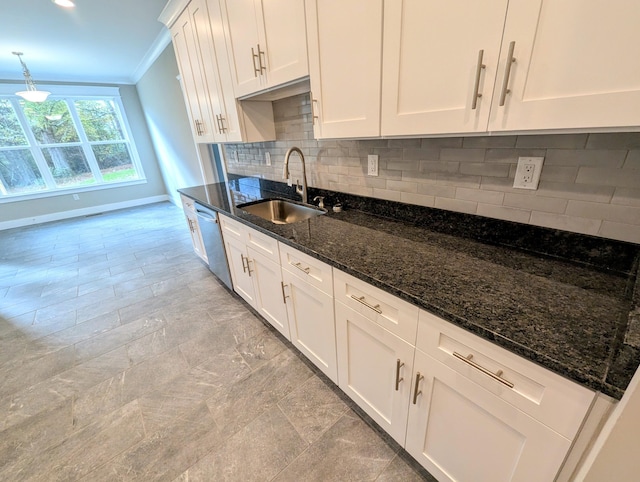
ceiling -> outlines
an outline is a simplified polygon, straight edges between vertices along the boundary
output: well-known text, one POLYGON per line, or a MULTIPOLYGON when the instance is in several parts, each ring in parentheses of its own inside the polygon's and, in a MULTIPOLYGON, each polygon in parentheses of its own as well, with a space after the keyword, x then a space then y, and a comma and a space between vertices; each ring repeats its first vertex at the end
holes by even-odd
POLYGON ((168 31, 157 19, 168 0, 76 0, 76 7, 71 10, 59 7, 50 0, 0 0, 0 80, 24 80, 18 59, 11 51, 24 52, 23 60, 27 65, 37 85, 51 81, 90 83, 114 83, 135 84, 153 61, 170 41, 168 31))

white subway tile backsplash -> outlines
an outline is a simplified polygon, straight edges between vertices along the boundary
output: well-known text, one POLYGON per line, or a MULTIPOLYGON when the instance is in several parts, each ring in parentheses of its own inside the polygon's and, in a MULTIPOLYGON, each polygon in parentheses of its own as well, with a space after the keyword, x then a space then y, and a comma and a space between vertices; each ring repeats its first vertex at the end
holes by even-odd
POLYGON ((597 235, 602 222, 601 220, 590 219, 560 214, 532 211, 529 224, 580 233, 584 234, 597 235))
MULTIPOLYGON (((278 141, 239 145, 224 145, 230 172, 280 180, 284 153, 294 144, 305 151, 308 178, 311 186, 350 193, 469 213, 640 243, 640 133, 559 134, 390 139, 339 140, 314 140, 308 94, 273 102, 278 141), (539 190, 531 192, 523 192, 512 187, 517 160, 521 156, 545 157, 539 190), (380 155, 378 177, 366 176, 367 154, 380 155), (264 151, 270 151, 273 165, 269 167, 264 164, 264 151), (238 151, 239 163, 234 162, 233 151, 238 151)), ((300 176, 300 163, 292 162, 292 174, 300 176)))
POLYGON ((634 225, 640 225, 640 207, 589 202, 569 200, 567 205, 566 214, 581 217, 595 219, 604 219, 615 222, 621 222, 634 225))
POLYGON ((504 196, 504 205, 516 208, 529 210, 530 211, 538 211, 563 214, 566 209, 568 201, 565 199, 546 197, 539 195, 533 191, 529 193, 506 193, 504 196))
POLYGON ((613 204, 619 204, 640 207, 640 186, 638 189, 622 188, 616 188, 613 196, 611 202, 613 204))
POLYGON ((627 154, 627 150, 618 149, 614 150, 600 149, 585 150, 569 149, 547 149, 547 152, 544 163, 545 166, 585 166, 604 167, 619 168, 623 166, 627 154))
POLYGON ((530 218, 531 212, 526 210, 502 206, 487 204, 478 204, 477 213, 479 215, 510 221, 524 223, 528 223, 530 218))
POLYGON ((443 209, 460 212, 471 214, 476 214, 477 208, 478 206, 476 202, 466 201, 461 200, 457 199, 453 199, 440 197, 435 197, 435 208, 443 209))
POLYGON ((637 243, 640 238, 640 226, 614 222, 605 220, 603 222, 598 234, 603 237, 630 242, 637 243))
POLYGON ((456 187, 455 198, 458 199, 470 201, 474 201, 480 203, 500 205, 503 204, 504 194, 501 192, 467 188, 461 187, 456 187))

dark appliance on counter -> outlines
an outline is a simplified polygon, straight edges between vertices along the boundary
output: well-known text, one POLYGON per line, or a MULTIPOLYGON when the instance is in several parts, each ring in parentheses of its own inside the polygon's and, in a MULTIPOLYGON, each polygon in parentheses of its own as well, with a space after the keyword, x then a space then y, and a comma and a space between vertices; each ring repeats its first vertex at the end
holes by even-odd
POLYGON ((216 212, 200 204, 195 203, 196 212, 205 250, 207 257, 210 271, 215 275, 230 289, 232 289, 232 285, 221 231, 218 216, 216 212))

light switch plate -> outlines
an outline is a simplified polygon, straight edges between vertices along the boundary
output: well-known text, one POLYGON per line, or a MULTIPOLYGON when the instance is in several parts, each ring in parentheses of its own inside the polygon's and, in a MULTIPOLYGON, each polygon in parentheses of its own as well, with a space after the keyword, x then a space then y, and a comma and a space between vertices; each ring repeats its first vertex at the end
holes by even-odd
POLYGON ((271 157, 269 152, 265 152, 265 160, 266 166, 271 166, 271 157))
POLYGON ((538 188, 544 157, 519 157, 513 185, 514 188, 523 189, 535 190, 538 188))

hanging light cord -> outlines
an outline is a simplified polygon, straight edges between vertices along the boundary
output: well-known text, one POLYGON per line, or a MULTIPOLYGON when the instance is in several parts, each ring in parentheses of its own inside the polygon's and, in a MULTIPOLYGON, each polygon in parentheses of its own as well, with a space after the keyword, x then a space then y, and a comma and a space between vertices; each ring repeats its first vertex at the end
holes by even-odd
POLYGON ((11 52, 18 57, 20 62, 23 70, 23 74, 25 78, 26 87, 28 91, 33 91, 37 90, 28 68, 21 58, 22 52, 11 52))

